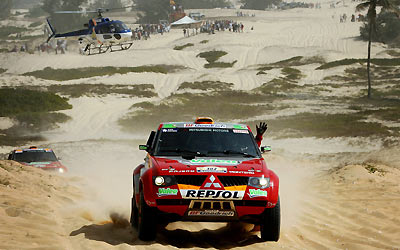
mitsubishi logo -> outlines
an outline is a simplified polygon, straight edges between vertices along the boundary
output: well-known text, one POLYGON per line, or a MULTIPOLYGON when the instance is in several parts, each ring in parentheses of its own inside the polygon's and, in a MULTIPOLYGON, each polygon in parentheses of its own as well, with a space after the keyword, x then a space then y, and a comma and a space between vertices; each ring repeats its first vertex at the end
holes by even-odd
POLYGON ((203 186, 208 188, 211 187, 213 185, 214 187, 219 188, 222 186, 218 183, 214 183, 214 182, 216 178, 212 175, 211 176, 209 179, 210 181, 212 181, 207 183, 203 186))
POLYGON ((201 188, 202 189, 219 189, 224 190, 224 189, 221 183, 218 178, 213 175, 212 175, 207 178, 206 179, 201 188))

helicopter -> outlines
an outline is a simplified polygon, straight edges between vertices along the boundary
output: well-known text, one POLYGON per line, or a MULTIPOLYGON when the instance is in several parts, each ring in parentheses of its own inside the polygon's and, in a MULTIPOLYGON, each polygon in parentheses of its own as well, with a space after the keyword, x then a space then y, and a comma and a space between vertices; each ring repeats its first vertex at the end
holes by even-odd
POLYGON ((120 20, 111 20, 107 17, 103 17, 102 13, 109 11, 113 9, 106 9, 100 8, 95 11, 58 11, 54 13, 69 14, 97 13, 97 18, 90 19, 85 25, 86 29, 77 30, 65 33, 57 33, 48 18, 46 19, 51 33, 47 40, 48 43, 53 38, 61 38, 78 40, 80 44, 84 44, 83 53, 87 55, 102 54, 108 51, 113 52, 117 51, 128 50, 133 44, 131 39, 132 35, 132 31, 120 20))

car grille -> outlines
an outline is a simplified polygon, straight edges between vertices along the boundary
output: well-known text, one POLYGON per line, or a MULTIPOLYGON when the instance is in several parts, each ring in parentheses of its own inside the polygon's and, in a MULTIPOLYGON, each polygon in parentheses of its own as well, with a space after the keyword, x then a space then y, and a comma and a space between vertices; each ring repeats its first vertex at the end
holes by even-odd
POLYGON ((247 185, 249 177, 233 176, 218 176, 219 180, 220 180, 224 187, 234 186, 247 185))
POLYGON ((201 186, 204 182, 207 177, 206 175, 176 175, 175 177, 178 184, 192 185, 197 186, 201 186))
POLYGON ((200 200, 192 200, 189 206, 189 209, 208 209, 227 210, 233 210, 235 209, 233 204, 232 201, 218 201, 200 200))
MULTIPOLYGON (((175 177, 178 184, 192 185, 197 186, 202 186, 202 185, 207 177, 207 175, 176 175, 175 177)), ((234 186, 247 185, 249 177, 235 176, 217 176, 221 182, 224 187, 234 186)))

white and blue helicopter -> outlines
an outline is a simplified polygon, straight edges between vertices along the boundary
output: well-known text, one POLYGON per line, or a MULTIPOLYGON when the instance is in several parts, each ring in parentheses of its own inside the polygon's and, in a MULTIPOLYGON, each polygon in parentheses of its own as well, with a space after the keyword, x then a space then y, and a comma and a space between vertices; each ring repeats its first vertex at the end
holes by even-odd
POLYGON ((95 11, 59 11, 54 13, 74 14, 91 13, 98 13, 98 17, 89 20, 88 24, 84 24, 86 29, 79 30, 58 34, 47 18, 47 22, 51 33, 47 41, 48 42, 53 38, 57 39, 58 38, 78 40, 80 43, 85 45, 83 51, 85 55, 101 54, 108 51, 112 52, 116 51, 127 50, 133 45, 132 38, 132 32, 122 21, 116 20, 111 20, 106 17, 102 17, 102 13, 110 11, 112 9, 104 9, 100 8, 95 11))

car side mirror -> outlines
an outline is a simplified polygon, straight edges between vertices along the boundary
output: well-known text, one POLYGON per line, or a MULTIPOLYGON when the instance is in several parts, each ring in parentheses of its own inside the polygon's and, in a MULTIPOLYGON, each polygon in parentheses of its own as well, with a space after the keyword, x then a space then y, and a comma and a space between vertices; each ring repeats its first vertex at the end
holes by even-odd
POLYGON ((61 161, 63 159, 61 157, 57 157, 57 160, 61 161))
POLYGON ((147 151, 149 148, 149 146, 147 145, 139 145, 139 150, 143 150, 147 151))
POLYGON ((270 152, 272 150, 271 147, 272 146, 261 146, 261 153, 270 152))
POLYGON ((9 154, 7 159, 10 160, 12 160, 12 154, 9 154))

